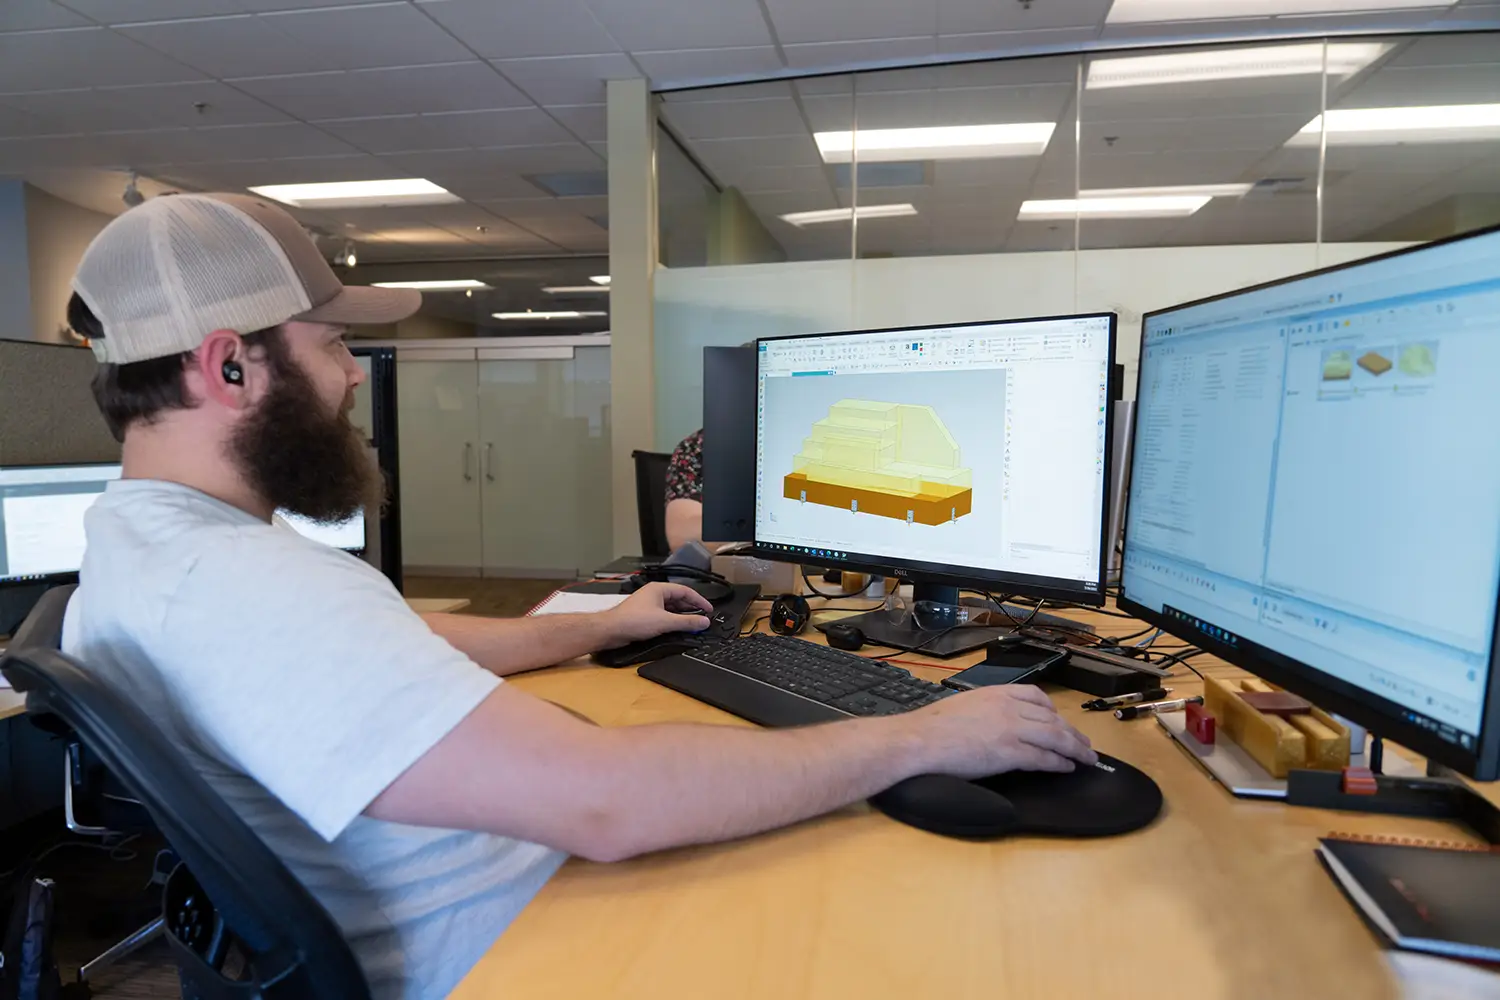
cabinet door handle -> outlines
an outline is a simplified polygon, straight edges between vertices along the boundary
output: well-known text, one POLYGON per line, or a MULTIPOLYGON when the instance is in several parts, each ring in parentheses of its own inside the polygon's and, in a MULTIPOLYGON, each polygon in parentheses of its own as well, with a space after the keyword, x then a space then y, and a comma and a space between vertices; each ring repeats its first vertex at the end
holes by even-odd
POLYGON ((474 477, 472 469, 473 467, 473 444, 467 441, 464 446, 463 463, 463 477, 465 481, 472 481, 474 477))
POLYGON ((485 446, 485 477, 487 481, 494 482, 495 478, 493 471, 493 442, 487 442, 485 446))

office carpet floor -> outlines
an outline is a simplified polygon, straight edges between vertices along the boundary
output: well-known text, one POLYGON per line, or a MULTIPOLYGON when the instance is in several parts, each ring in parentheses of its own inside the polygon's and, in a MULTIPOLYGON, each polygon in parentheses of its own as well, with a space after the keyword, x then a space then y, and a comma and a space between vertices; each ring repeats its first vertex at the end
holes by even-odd
MULTIPOLYGON (((68 847, 53 852, 42 863, 41 872, 56 882, 56 929, 55 952, 65 982, 71 982, 79 965, 93 958, 159 913, 159 887, 146 888, 157 844, 138 840, 125 852, 112 857, 106 852, 88 847, 68 847)), ((519 617, 566 581, 545 580, 406 577, 405 592, 408 597, 462 597, 472 601, 464 613, 500 617, 519 617)), ((102 1000, 164 1000, 181 996, 175 973, 165 945, 159 941, 97 975, 92 994, 102 1000)))

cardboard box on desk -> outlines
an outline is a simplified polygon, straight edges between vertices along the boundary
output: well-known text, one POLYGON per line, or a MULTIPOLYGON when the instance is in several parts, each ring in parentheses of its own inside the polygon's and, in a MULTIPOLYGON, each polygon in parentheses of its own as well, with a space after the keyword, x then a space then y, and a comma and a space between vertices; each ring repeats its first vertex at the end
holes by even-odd
POLYGON ((801 593, 803 589, 799 566, 792 563, 774 562, 744 555, 719 555, 712 558, 711 569, 734 584, 759 584, 763 594, 770 595, 789 593, 801 593))

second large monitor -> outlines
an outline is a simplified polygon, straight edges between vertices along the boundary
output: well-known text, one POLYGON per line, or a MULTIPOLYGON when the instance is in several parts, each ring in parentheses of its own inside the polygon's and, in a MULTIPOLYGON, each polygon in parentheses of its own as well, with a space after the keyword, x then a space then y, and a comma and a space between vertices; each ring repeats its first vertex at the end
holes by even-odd
POLYGON ((902 576, 918 582, 918 598, 957 586, 1098 604, 1103 602, 1105 504, 1110 442, 1109 378, 1115 335, 1113 313, 781 338, 758 342, 756 498, 755 548, 768 556, 902 576))

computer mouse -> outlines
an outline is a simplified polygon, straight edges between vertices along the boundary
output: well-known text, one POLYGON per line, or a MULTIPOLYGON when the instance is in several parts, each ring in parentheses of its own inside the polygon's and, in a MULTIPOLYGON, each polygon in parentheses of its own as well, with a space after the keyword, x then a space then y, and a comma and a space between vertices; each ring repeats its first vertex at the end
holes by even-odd
POLYGON ((856 626, 842 623, 831 623, 823 628, 828 645, 837 649, 852 651, 859 650, 865 643, 865 636, 861 629, 856 626))

